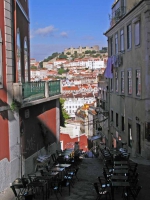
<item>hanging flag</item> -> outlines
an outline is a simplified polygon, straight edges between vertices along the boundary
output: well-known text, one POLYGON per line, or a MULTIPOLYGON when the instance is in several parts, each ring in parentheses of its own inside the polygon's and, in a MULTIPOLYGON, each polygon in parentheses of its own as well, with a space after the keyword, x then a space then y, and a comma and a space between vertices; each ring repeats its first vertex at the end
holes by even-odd
POLYGON ((112 57, 108 58, 107 62, 107 66, 105 70, 104 75, 106 78, 113 78, 113 71, 112 58, 110 58, 112 57))

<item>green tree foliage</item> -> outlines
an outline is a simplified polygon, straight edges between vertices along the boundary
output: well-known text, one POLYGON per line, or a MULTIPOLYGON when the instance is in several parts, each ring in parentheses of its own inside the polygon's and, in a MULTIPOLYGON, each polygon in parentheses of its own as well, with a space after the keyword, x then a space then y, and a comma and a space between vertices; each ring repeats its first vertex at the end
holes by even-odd
POLYGON ((59 53, 57 52, 54 53, 50 56, 49 56, 39 63, 41 69, 42 67, 43 69, 43 62, 47 62, 56 57, 58 57, 59 53))
POLYGON ((35 66, 30 66, 30 69, 37 69, 37 67, 35 66))
POLYGON ((58 68, 58 74, 61 75, 64 73, 68 72, 70 70, 66 69, 66 71, 62 66, 59 70, 58 68))
POLYGON ((59 59, 67 59, 68 58, 67 55, 61 54, 59 55, 59 59))
POLYGON ((71 53, 69 52, 65 53, 68 55, 71 55, 71 53))
POLYGON ((93 50, 92 49, 91 54, 95 54, 96 52, 97 51, 93 50))
POLYGON ((60 126, 66 127, 65 126, 65 124, 66 120, 70 118, 68 114, 64 108, 64 105, 65 99, 60 98, 60 126))
POLYGON ((91 50, 87 50, 86 49, 85 54, 90 54, 91 52, 91 50))

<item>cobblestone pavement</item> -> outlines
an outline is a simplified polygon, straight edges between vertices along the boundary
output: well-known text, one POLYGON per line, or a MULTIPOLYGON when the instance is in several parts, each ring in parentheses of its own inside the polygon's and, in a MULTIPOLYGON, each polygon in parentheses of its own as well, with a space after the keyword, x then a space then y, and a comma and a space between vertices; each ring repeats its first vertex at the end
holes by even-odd
MULTIPOLYGON (((97 195, 93 187, 93 183, 98 181, 97 178, 100 175, 102 175, 103 165, 103 161, 97 158, 84 158, 82 162, 80 164, 80 168, 77 175, 78 175, 79 181, 75 179, 75 183, 73 189, 71 186, 71 193, 69 197, 68 188, 63 188, 62 192, 62 196, 61 197, 59 193, 57 197, 61 200, 72 200, 76 199, 80 200, 84 199, 85 200, 96 200, 97 195)), ((135 162, 139 163, 138 167, 139 179, 139 185, 143 186, 142 187, 142 190, 141 190, 137 200, 149 200, 150 198, 150 162, 143 159, 139 159, 133 158, 135 162)), ((14 196, 11 190, 9 189, 8 189, 2 193, 0 193, 0 200, 15 200, 14 196)), ((120 200, 122 199, 121 195, 123 190, 119 189, 115 189, 115 200, 120 200)), ((50 196, 49 200, 56 200, 56 196, 54 194, 50 196)), ((40 200, 41 199, 42 200, 42 197, 37 198, 40 200)))

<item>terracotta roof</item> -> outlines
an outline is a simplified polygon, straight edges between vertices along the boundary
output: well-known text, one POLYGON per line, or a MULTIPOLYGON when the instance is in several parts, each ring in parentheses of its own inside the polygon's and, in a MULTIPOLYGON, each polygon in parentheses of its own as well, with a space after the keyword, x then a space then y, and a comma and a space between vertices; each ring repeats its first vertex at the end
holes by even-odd
POLYGON ((79 90, 78 86, 65 86, 61 88, 64 90, 79 90))

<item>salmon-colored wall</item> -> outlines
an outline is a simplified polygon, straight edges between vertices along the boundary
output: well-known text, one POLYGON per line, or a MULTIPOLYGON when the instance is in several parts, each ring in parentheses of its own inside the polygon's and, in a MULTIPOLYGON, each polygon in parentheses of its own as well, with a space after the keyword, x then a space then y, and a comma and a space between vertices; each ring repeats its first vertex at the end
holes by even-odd
MULTIPOLYGON (((6 58, 5 51, 5 40, 4 23, 4 1, 0 1, 0 26, 2 37, 2 42, 3 40, 2 47, 2 60, 3 78, 3 88, 0 88, 0 107, 7 106, 7 101, 6 84, 6 67, 5 56, 6 58)), ((8 115, 7 111, 2 111, 4 112, 0 112, 0 160, 6 158, 10 159, 9 158, 9 144, 8 127, 8 115)))
POLYGON ((50 128, 52 132, 55 133, 55 137, 56 135, 56 108, 54 108, 52 109, 47 111, 38 116, 38 119, 44 123, 49 130, 50 128))
MULTIPOLYGON (((78 142, 78 137, 72 138, 70 138, 69 134, 66 134, 60 133, 60 141, 63 141, 63 149, 74 148, 75 141, 76 142, 78 142)), ((87 136, 83 135, 81 135, 79 139, 79 148, 82 149, 84 150, 82 151, 86 151, 88 150, 87 147, 87 136)))

